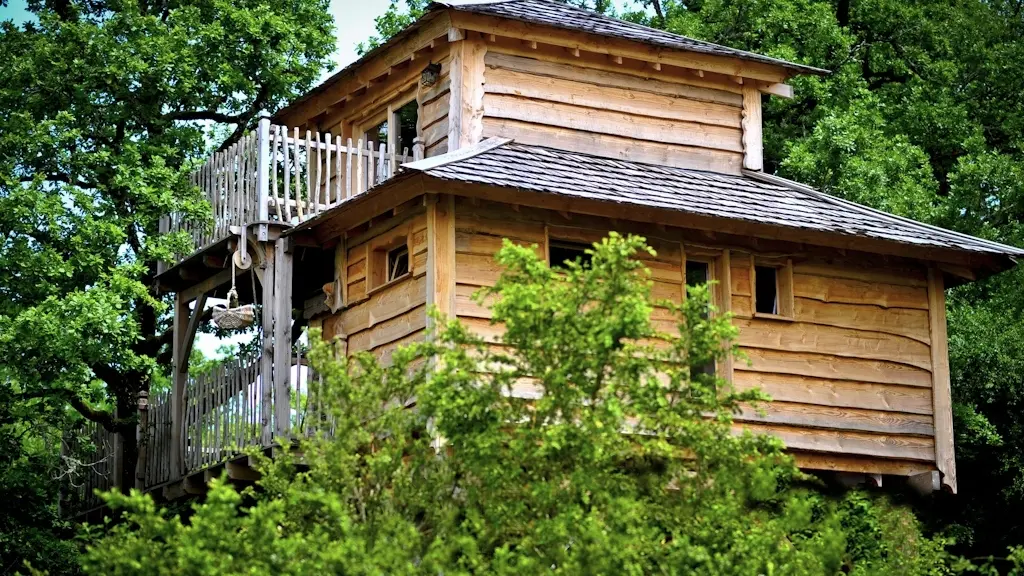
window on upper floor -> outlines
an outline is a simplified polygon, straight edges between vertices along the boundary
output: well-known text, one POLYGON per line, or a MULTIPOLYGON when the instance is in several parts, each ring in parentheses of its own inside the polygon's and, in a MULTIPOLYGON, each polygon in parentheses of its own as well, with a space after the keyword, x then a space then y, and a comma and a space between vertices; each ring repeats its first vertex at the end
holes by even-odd
POLYGON ((396 108, 391 108, 382 112, 372 120, 373 124, 368 127, 362 136, 365 142, 372 142, 374 150, 379 150, 382 143, 387 151, 392 153, 412 155, 412 148, 417 134, 418 112, 418 103, 414 98, 396 108))
POLYGON ((789 319, 793 317, 794 302, 792 286, 792 263, 788 260, 763 259, 755 256, 752 261, 751 272, 753 304, 753 310, 755 317, 789 319))

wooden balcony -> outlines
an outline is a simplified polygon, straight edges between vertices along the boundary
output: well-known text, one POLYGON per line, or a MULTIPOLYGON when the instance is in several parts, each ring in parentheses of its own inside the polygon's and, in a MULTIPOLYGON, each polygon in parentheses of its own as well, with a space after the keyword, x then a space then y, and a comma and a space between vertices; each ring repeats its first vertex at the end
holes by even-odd
POLYGON ((412 149, 393 150, 383 143, 378 144, 307 131, 301 135, 299 128, 273 125, 265 116, 259 122, 257 130, 249 133, 226 149, 216 152, 191 174, 191 180, 201 191, 210 208, 210 219, 197 219, 181 212, 174 212, 164 217, 160 224, 160 233, 185 231, 193 238, 193 253, 177 254, 176 261, 162 264, 162 269, 180 262, 196 252, 239 233, 242 227, 258 226, 258 239, 267 240, 267 225, 291 226, 302 222, 387 180, 397 172, 400 165, 423 157, 420 143, 412 149))
MULTIPOLYGON (((329 420, 321 411, 310 385, 316 379, 300 347, 293 354, 286 370, 289 375, 287 392, 275 387, 273 379, 262 377, 266 364, 262 355, 232 358, 208 371, 188 378, 185 389, 183 428, 180 435, 183 444, 180 450, 174 450, 171 390, 156 392, 140 405, 139 461, 136 487, 161 495, 164 488, 181 491, 205 485, 210 477, 229 467, 229 475, 245 468, 247 476, 253 474, 243 453, 253 447, 270 451, 278 440, 320 432, 330 433, 329 420), (180 474, 175 471, 172 460, 179 452, 182 458, 180 474)), ((81 513, 100 508, 102 503, 93 491, 117 488, 119 449, 117 436, 92 423, 85 423, 77 433, 66 440, 63 452, 65 460, 76 463, 73 493, 67 500, 71 508, 81 513)))

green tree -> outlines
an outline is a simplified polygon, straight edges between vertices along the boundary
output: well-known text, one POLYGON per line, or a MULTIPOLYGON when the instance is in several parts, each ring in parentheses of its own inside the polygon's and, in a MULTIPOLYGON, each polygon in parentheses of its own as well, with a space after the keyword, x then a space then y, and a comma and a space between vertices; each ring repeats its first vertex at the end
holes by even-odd
POLYGON ((507 329, 493 347, 469 333, 458 323, 434 316, 437 333, 430 341, 399 350, 386 368, 365 353, 348 360, 334 360, 329 343, 320 343, 311 356, 326 384, 314 392, 330 408, 320 417, 335 435, 301 441, 297 455, 262 462, 258 488, 239 493, 228 482, 215 481, 204 502, 194 504, 189 521, 160 512, 148 495, 110 495, 110 505, 127 510, 124 520, 88 549, 85 572, 99 574, 343 573, 434 574, 630 573, 741 574, 940 574, 946 571, 942 542, 921 537, 912 513, 856 493, 836 498, 813 491, 773 438, 732 434, 731 415, 741 401, 761 400, 759 392, 731 393, 722 380, 699 369, 734 349, 722 344, 736 334, 726 315, 707 319, 708 288, 692 288, 683 306, 669 305, 678 319, 678 333, 661 334, 652 327, 651 275, 635 257, 648 249, 640 238, 612 236, 593 246, 591 263, 554 271, 529 248, 506 242, 496 258, 506 269, 495 287, 476 296, 507 329))
MULTIPOLYGON (((320 75, 335 44, 327 0, 282 1, 33 0, 27 5, 33 17, 25 23, 0 22, 0 234, 0 398, 3 404, 0 436, 29 434, 32 442, 4 442, 4 463, 36 458, 36 445, 55 450, 59 443, 43 442, 42 423, 63 421, 67 404, 81 416, 123 434, 125 447, 125 486, 133 485, 136 397, 159 372, 157 365, 169 359, 166 307, 154 281, 156 260, 192 247, 184 236, 158 234, 158 218, 174 209, 187 211, 197 222, 207 218, 208 208, 188 181, 188 168, 211 147, 207 134, 227 127, 229 143, 253 125, 260 110, 272 111, 309 88, 320 75)), ((6 570, 10 557, 5 552, 0 562, 6 570)), ((48 475, 41 470, 34 480, 44 482, 48 475)), ((38 494, 56 494, 45 486, 38 494)), ((55 452, 41 460, 54 462, 55 452)))

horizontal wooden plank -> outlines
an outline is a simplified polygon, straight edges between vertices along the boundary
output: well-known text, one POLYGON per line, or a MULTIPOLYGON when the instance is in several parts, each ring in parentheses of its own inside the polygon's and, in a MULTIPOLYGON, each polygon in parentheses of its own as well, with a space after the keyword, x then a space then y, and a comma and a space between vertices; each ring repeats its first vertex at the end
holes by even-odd
POLYGON ((388 343, 394 342, 426 327, 426 309, 424 304, 376 325, 371 329, 362 331, 348 338, 349 352, 371 350, 388 343))
POLYGON ((743 362, 737 362, 734 368, 733 385, 738 390, 760 389, 777 401, 792 402, 842 408, 856 408, 924 415, 932 414, 932 401, 930 388, 864 382, 848 380, 817 378, 787 374, 747 371, 743 362))
POLYGON ((423 129, 421 137, 427 148, 431 147, 443 140, 447 139, 449 126, 449 122, 446 120, 436 122, 423 129))
POLYGON ((735 323, 739 329, 738 343, 745 347, 801 352, 810 352, 901 363, 927 369, 931 367, 930 351, 928 346, 918 341, 895 335, 795 322, 737 318, 735 323))
POLYGON ((683 168, 704 170, 732 174, 741 174, 742 153, 637 140, 632 138, 587 132, 514 120, 486 117, 483 120, 483 137, 509 137, 521 144, 553 147, 593 155, 683 168))
POLYGON ((487 68, 485 88, 487 93, 512 95, 592 108, 601 108, 631 114, 740 129, 741 109, 735 106, 708 102, 628 88, 602 86, 597 84, 494 68, 487 68))
POLYGON ((398 340, 381 345, 371 350, 372 355, 376 358, 379 363, 384 366, 390 366, 394 352, 400 348, 416 342, 420 342, 424 341, 426 337, 426 332, 424 328, 409 334, 398 340))
POLYGON ((846 304, 796 297, 795 301, 794 318, 798 321, 900 335, 920 341, 926 344, 930 342, 928 323, 928 314, 926 310, 902 308, 882 308, 872 305, 846 304))
POLYGON ((811 353, 792 351, 750 348, 743 348, 743 352, 747 357, 750 363, 739 361, 735 364, 736 371, 743 370, 767 373, 790 374, 799 376, 889 384, 897 384, 906 386, 931 387, 931 375, 929 371, 904 364, 860 358, 843 357, 824 353, 811 353))
POLYGON ((776 401, 761 404, 755 408, 747 406, 738 414, 734 416, 735 421, 748 422, 759 422, 769 424, 781 424, 794 427, 805 428, 845 430, 901 435, 934 436, 934 429, 931 416, 856 408, 845 408, 776 401))
POLYGON ((425 157, 431 157, 441 155, 447 153, 448 149, 447 133, 443 138, 426 146, 425 157))
POLYGON ((821 259, 814 259, 806 261, 794 261, 794 273, 855 280, 874 283, 927 287, 926 271, 920 267, 915 267, 909 264, 901 265, 891 263, 875 264, 851 258, 845 258, 828 261, 821 259))
POLYGON ((831 278, 806 274, 794 274, 793 281, 794 296, 814 299, 826 302, 835 302, 855 304, 869 304, 888 308, 893 307, 928 310, 927 289, 923 287, 883 284, 845 278, 831 278))
POLYGON ((790 449, 824 453, 869 456, 909 460, 934 462, 934 442, 933 438, 912 436, 872 434, 861 432, 798 428, 786 426, 748 423, 735 423, 734 431, 748 430, 753 433, 772 435, 782 440, 790 449))
POLYGON ((590 133, 623 137, 636 140, 742 153, 743 149, 741 129, 736 128, 636 115, 597 108, 587 108, 570 104, 526 98, 510 95, 487 93, 483 100, 485 117, 519 121, 590 133))
POLYGON ((449 93, 446 89, 444 92, 439 93, 437 98, 423 104, 420 109, 419 118, 422 127, 426 128, 440 121, 447 119, 449 111, 450 98, 449 93))
MULTIPOLYGON (((489 256, 493 257, 501 249, 504 237, 500 236, 476 233, 457 230, 456 235, 456 252, 489 256)), ((543 238, 538 246, 538 243, 515 239, 510 239, 516 244, 521 246, 528 247, 532 245, 537 245, 535 252, 540 257, 544 257, 543 238)))
POLYGON ((485 57, 485 64, 490 68, 496 68, 608 87, 639 91, 711 103, 722 104, 738 108, 742 106, 742 97, 739 93, 698 86, 683 82, 680 77, 674 77, 675 82, 650 77, 642 78, 633 75, 561 63, 534 58, 527 58, 493 50, 489 50, 485 57))
MULTIPOLYGON (((346 279, 349 284, 353 283, 366 277, 366 265, 367 263, 365 258, 361 258, 361 259, 348 265, 347 268, 347 274, 346 279)), ((360 250, 359 254, 365 254, 365 250, 360 250)))
POLYGON ((355 303, 365 299, 366 295, 366 279, 364 278, 352 282, 348 284, 348 297, 349 301, 348 304, 355 303))
POLYGON ((414 277, 387 287, 375 293, 367 300, 325 320, 325 331, 330 327, 334 334, 345 334, 351 336, 424 305, 426 301, 426 284, 425 277, 414 277))
POLYGON ((933 463, 884 459, 857 456, 830 454, 822 454, 791 450, 790 452, 799 468, 806 470, 835 471, 903 476, 911 476, 936 469, 933 463))

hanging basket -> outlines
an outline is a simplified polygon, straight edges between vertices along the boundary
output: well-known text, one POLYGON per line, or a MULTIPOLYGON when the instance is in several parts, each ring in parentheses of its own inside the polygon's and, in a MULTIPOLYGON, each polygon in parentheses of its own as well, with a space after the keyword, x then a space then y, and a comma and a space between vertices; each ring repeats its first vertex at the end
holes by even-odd
POLYGON ((233 289, 228 292, 228 307, 220 306, 215 306, 212 311, 213 322, 219 328, 226 330, 241 330, 249 327, 253 324, 255 317, 255 310, 253 305, 249 304, 242 306, 238 306, 238 296, 236 291, 233 289))

